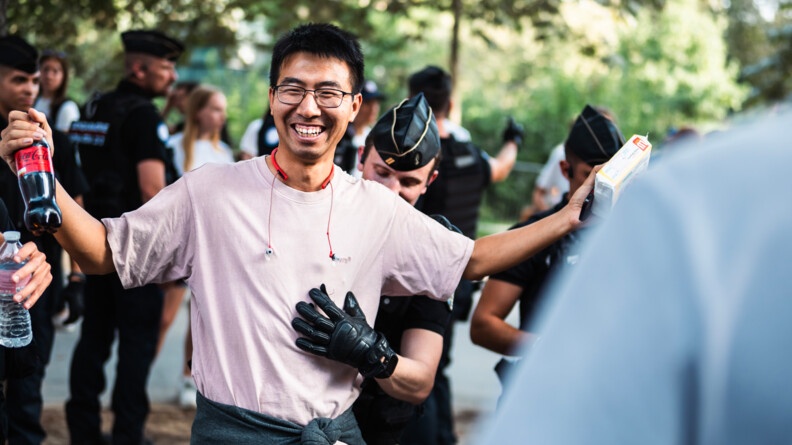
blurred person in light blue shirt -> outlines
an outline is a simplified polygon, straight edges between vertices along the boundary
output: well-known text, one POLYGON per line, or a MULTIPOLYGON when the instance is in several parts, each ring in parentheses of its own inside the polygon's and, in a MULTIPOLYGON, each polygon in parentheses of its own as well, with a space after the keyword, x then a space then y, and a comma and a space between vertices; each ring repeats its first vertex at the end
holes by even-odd
POLYGON ((564 280, 558 280, 536 328, 543 335, 517 371, 501 408, 474 443, 523 444, 769 444, 792 443, 792 355, 787 353, 792 340, 792 210, 788 170, 792 163, 788 129, 792 116, 787 112, 708 139, 695 150, 680 150, 637 180, 591 239, 590 252, 564 280))

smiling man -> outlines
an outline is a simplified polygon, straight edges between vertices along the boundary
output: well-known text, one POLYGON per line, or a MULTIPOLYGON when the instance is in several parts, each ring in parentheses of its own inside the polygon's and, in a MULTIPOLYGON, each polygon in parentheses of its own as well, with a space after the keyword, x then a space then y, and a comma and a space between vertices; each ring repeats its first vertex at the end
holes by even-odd
MULTIPOLYGON (((399 444, 402 431, 420 403, 424 401, 432 389, 443 345, 443 335, 451 315, 451 306, 446 302, 431 299, 422 295, 396 298, 382 295, 373 329, 377 336, 384 339, 382 345, 393 366, 392 374, 386 378, 368 377, 361 385, 361 395, 353 406, 365 443, 371 445, 399 444)), ((378 120, 359 151, 362 178, 380 183, 413 206, 438 175, 437 168, 440 152, 440 140, 437 125, 429 104, 421 93, 389 110, 378 120)), ((321 356, 327 356, 321 340, 323 332, 305 321, 316 318, 315 310, 299 302, 305 317, 293 321, 294 328, 306 337, 298 340, 298 346, 303 345, 305 350, 321 356)), ((331 342, 353 344, 358 333, 350 330, 335 335, 331 342)), ((325 313, 341 310, 328 300, 321 300, 324 306, 320 305, 325 313)), ((367 323, 360 330, 366 330, 371 326, 367 323)))
MULTIPOLYGON (((478 278, 518 263, 579 225, 580 206, 593 183, 593 176, 564 210, 529 227, 472 241, 445 228, 378 183, 356 180, 333 165, 334 150, 345 129, 359 111, 364 58, 355 36, 327 23, 299 26, 279 39, 273 50, 269 98, 281 145, 272 155, 230 165, 208 164, 185 175, 141 207, 116 218, 94 219, 74 203, 60 186, 56 191, 64 222, 56 237, 88 274, 117 273, 125 287, 185 279, 192 291, 191 310, 194 344, 192 372, 199 392, 197 411, 192 433, 192 443, 363 443, 350 407, 359 394, 360 365, 334 361, 305 352, 296 345, 298 335, 291 327, 297 301, 309 301, 309 290, 324 282, 328 297, 341 307, 347 290, 362 296, 358 309, 373 321, 381 295, 426 295, 437 300, 448 300, 461 277, 478 278)), ((13 170, 13 152, 43 136, 38 124, 50 129, 42 113, 14 111, 0 143, 0 154, 13 170)), ((380 379, 391 376, 390 363, 367 343, 350 346, 380 360, 372 370, 380 379)))
MULTIPOLYGON (((185 48, 181 43, 162 33, 151 30, 131 30, 121 34, 124 51, 124 76, 115 89, 91 100, 81 121, 73 123, 71 135, 78 142, 83 170, 90 184, 90 190, 85 197, 85 209, 96 218, 115 217, 140 207, 166 185, 166 166, 169 162, 165 145, 169 132, 151 99, 166 94, 171 84, 176 81, 175 62, 185 48)), ((104 365, 109 359, 113 343, 118 338, 117 378, 114 385, 112 406, 114 413, 112 439, 114 443, 141 443, 149 406, 146 385, 158 338, 163 299, 162 290, 154 284, 124 289, 116 273, 99 276, 93 274, 87 278, 85 289, 85 314, 79 341, 74 351, 69 377, 70 397, 66 404, 66 416, 72 443, 96 443, 101 441, 100 395, 105 389, 104 365)))

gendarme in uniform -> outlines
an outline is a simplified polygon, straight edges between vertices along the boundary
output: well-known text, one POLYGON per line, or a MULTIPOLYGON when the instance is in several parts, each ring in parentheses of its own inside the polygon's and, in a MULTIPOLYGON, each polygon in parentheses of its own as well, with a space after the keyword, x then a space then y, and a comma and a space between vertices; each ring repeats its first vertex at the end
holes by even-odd
MULTIPOLYGON (((584 229, 571 232, 527 260, 505 271, 491 275, 490 280, 500 280, 518 286, 522 289, 519 299, 520 329, 527 332, 535 310, 548 280, 562 268, 575 266, 580 256, 581 240, 589 229, 584 229)), ((615 123, 600 113, 588 104, 575 121, 565 142, 565 149, 583 162, 592 167, 606 162, 624 145, 624 138, 615 123)), ((562 201, 553 207, 511 227, 510 230, 528 225, 560 211, 568 202, 568 194, 564 194, 562 201)), ((496 371, 503 384, 515 361, 502 359, 496 366, 496 371)), ((570 179, 574 175, 571 164, 567 175, 570 179)))
MULTIPOLYGON (((53 280, 30 311, 33 336, 33 341, 28 347, 8 349, 7 354, 14 356, 7 361, 10 365, 28 357, 37 366, 25 367, 24 374, 12 369, 7 370, 8 380, 5 391, 8 406, 14 407, 7 411, 8 417, 7 437, 11 443, 41 443, 46 438, 46 433, 40 422, 43 403, 41 392, 46 367, 50 358, 55 332, 52 318, 58 311, 58 301, 63 298, 63 276, 60 259, 62 254, 62 248, 51 234, 35 236, 27 230, 24 224, 25 205, 21 195, 17 175, 9 169, 0 169, 0 197, 9 211, 0 213, 7 216, 11 221, 1 220, 4 229, 20 231, 22 243, 33 241, 41 252, 45 254, 51 269, 53 280)), ((65 134, 53 129, 52 138, 58 149, 57 156, 53 156, 53 165, 57 179, 71 196, 81 196, 86 192, 87 185, 83 176, 76 164, 73 151, 65 134)), ((15 70, 37 78, 39 70, 39 52, 19 36, 0 37, 0 65, 8 69, 15 70)), ((0 129, 7 128, 6 113, 20 106, 3 102, 0 107, 3 111, 0 121, 0 129)))
MULTIPOLYGON (((421 93, 410 100, 385 112, 371 130, 368 138, 373 141, 373 146, 388 166, 398 171, 409 171, 416 170, 435 160, 440 150, 440 139, 431 109, 421 93)), ((381 296, 374 329, 384 335, 393 349, 401 354, 402 338, 405 331, 412 329, 423 329, 443 336, 451 317, 451 306, 446 302, 435 300, 422 295, 400 297, 381 296)), ((398 444, 404 429, 412 417, 422 408, 390 396, 381 389, 374 378, 366 378, 362 384, 361 394, 353 406, 364 440, 371 445, 385 445, 398 444)))
MULTIPOLYGON (((117 332, 119 340, 117 373, 112 403, 114 412, 113 443, 142 443, 145 420, 150 408, 145 386, 156 349, 163 299, 161 290, 154 284, 124 290, 117 274, 89 277, 86 287, 86 308, 81 337, 73 356, 70 377, 70 398, 65 406, 72 443, 94 443, 101 439, 99 394, 105 389, 103 367, 108 358, 117 332)), ((165 143, 168 137, 168 130, 151 100, 165 91, 168 85, 155 90, 149 77, 154 70, 163 70, 162 63, 174 62, 184 50, 181 43, 157 31, 129 31, 121 34, 127 59, 127 75, 114 90, 91 100, 86 106, 84 119, 72 125, 72 138, 79 146, 82 165, 91 187, 85 198, 85 209, 98 219, 117 216, 142 206, 144 198, 137 170, 142 162, 159 161, 168 166, 165 143), (135 57, 142 61, 135 71, 130 71, 130 60, 135 57)))

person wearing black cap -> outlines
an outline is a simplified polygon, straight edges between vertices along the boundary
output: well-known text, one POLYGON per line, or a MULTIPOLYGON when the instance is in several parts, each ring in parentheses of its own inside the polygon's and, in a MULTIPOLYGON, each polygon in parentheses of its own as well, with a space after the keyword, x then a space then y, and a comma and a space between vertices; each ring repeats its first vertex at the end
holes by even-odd
MULTIPOLYGON (((560 268, 573 266, 580 257, 580 239, 587 229, 581 229, 570 233, 526 261, 506 271, 492 275, 484 286, 480 299, 472 317, 470 335, 474 343, 505 356, 510 356, 523 345, 529 345, 537 339, 537 335, 529 331, 531 318, 540 300, 543 290, 560 268), (519 301, 520 321, 519 328, 514 327, 504 320, 519 301)), ((536 214, 524 222, 516 224, 513 229, 533 223, 557 212, 567 204, 569 195, 578 190, 596 165, 607 162, 624 144, 625 139, 607 111, 586 105, 575 121, 565 142, 565 160, 561 160, 557 167, 569 182, 569 193, 565 194, 561 202, 550 209, 536 214)), ((504 385, 517 358, 503 358, 495 368, 503 386, 504 385)))
MULTIPOLYGON (((452 80, 449 73, 437 66, 428 66, 408 77, 409 95, 424 94, 436 117, 441 140, 442 160, 439 165, 439 176, 433 187, 422 196, 415 207, 427 214, 443 214, 469 238, 475 240, 480 207, 485 189, 492 183, 505 180, 513 168, 523 136, 523 127, 510 119, 503 133, 503 144, 496 157, 491 157, 483 150, 472 143, 468 131, 448 119, 452 108, 452 80)), ((462 279, 454 295, 454 312, 452 321, 445 333, 443 353, 434 388, 422 417, 412 422, 404 436, 406 443, 447 444, 456 443, 449 381, 445 371, 450 363, 450 351, 452 347, 454 320, 467 320, 472 306, 473 294, 478 284, 462 279)))
MULTIPOLYGON (((56 238, 89 274, 117 274, 126 288, 185 278, 192 291, 191 317, 194 345, 192 371, 197 387, 197 409, 190 439, 195 443, 364 443, 351 408, 359 393, 359 375, 390 378, 399 362, 385 343, 363 320, 374 320, 381 295, 424 295, 442 302, 450 298, 461 277, 476 280, 519 263, 581 224, 579 217, 584 199, 593 187, 593 174, 571 199, 568 207, 530 226, 473 240, 449 230, 379 184, 350 177, 332 164, 335 147, 360 107, 364 63, 360 44, 353 35, 331 24, 304 24, 283 35, 274 45, 270 75, 269 102, 279 135, 279 147, 270 155, 228 165, 209 164, 188 173, 141 207, 114 218, 98 220, 78 207, 59 184, 56 196, 64 218, 56 238), (304 350, 291 323, 300 310, 295 303, 330 298, 340 307, 347 290, 359 295, 356 305, 350 297, 344 311, 333 312, 334 321, 319 325, 325 334, 320 341, 332 361, 304 350), (333 342, 330 337, 352 328, 360 335, 333 342)), ((50 129, 44 114, 33 111, 10 113, 10 126, 1 134, 0 158, 14 169, 14 152, 50 129)), ((423 162, 415 150, 391 151, 391 157, 423 162)), ((145 305, 137 298, 125 309, 137 312, 145 305)))
MULTIPOLYGON (((0 196, 5 203, 12 221, 19 232, 23 242, 34 241, 40 250, 50 259, 51 273, 55 278, 42 296, 41 302, 32 308, 30 312, 34 341, 30 347, 35 349, 43 364, 30 375, 9 380, 7 386, 7 398, 9 405, 16 407, 8 413, 9 424, 8 435, 10 444, 38 444, 44 441, 46 434, 40 422, 43 403, 41 391, 46 367, 49 362, 54 341, 55 329, 52 318, 57 314, 60 300, 66 299, 72 312, 71 323, 80 319, 82 273, 70 274, 68 292, 63 287, 63 274, 61 262, 62 248, 50 234, 35 236, 27 230, 24 224, 24 203, 19 192, 18 178, 12 171, 0 171, 0 196)), ((0 129, 7 126, 6 118, 11 110, 27 110, 31 108, 40 90, 39 52, 19 36, 0 37, 0 129)), ((70 193, 78 199, 87 191, 87 184, 76 162, 73 151, 65 134, 54 130, 53 135, 56 144, 60 147, 59 156, 52 158, 56 176, 70 193)))
MULTIPOLYGON (((90 183, 90 190, 85 197, 85 209, 96 218, 115 217, 138 208, 165 187, 168 158, 165 143, 169 135, 168 129, 152 101, 153 97, 165 96, 176 79, 175 63, 185 48, 181 43, 158 31, 132 30, 121 34, 124 50, 125 76, 115 90, 92 99, 86 106, 86 117, 72 125, 72 139, 78 143, 83 169, 90 183)), ((103 276, 88 276, 85 292, 86 308, 80 339, 73 353, 70 375, 70 396, 66 404, 66 417, 72 443, 102 443, 99 395, 105 390, 104 365, 108 359, 117 333, 119 342, 117 370, 112 399, 114 422, 112 430, 112 444, 138 444, 144 441, 143 432, 149 409, 146 385, 157 342, 163 301, 162 291, 155 283, 124 290, 117 273, 103 276)))
MULTIPOLYGON (((363 383, 361 394, 353 406, 365 442, 370 445, 398 444, 403 429, 416 410, 416 405, 422 403, 430 393, 442 349, 442 337, 451 315, 450 304, 419 295, 408 297, 382 296, 373 329, 383 335, 398 358, 392 375, 386 379, 367 378, 363 383)), ((384 113, 377 122, 359 150, 360 163, 358 167, 364 179, 380 183, 413 205, 438 175, 437 168, 440 152, 440 141, 434 116, 423 95, 419 94, 384 113)), ((307 332, 308 342, 315 342, 305 324, 295 320, 294 324, 298 331, 307 332)), ((307 350, 314 352, 316 344, 307 350)))

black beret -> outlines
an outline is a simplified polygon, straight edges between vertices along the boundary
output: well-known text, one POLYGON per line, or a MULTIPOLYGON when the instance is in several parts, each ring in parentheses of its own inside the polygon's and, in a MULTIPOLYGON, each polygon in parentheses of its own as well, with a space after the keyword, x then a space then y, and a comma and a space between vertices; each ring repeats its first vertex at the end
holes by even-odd
POLYGON ((392 168, 399 171, 409 171, 417 169, 427 164, 438 155, 440 148, 440 140, 437 125, 431 109, 422 92, 410 99, 406 99, 396 106, 384 113, 371 130, 374 147, 386 163, 392 168))
POLYGON ((586 105, 574 123, 565 143, 565 147, 587 163, 591 165, 601 164, 609 160, 625 143, 624 137, 614 122, 604 116, 590 105, 586 105))
POLYGON ((38 54, 37 50, 23 39, 17 36, 14 35, 10 36, 0 37, 0 65, 6 66, 32 74, 36 73, 39 69, 38 60, 38 54))
POLYGON ((131 30, 121 34, 125 53, 142 53, 166 59, 172 61, 176 61, 184 51, 184 46, 181 42, 155 30, 131 30))

